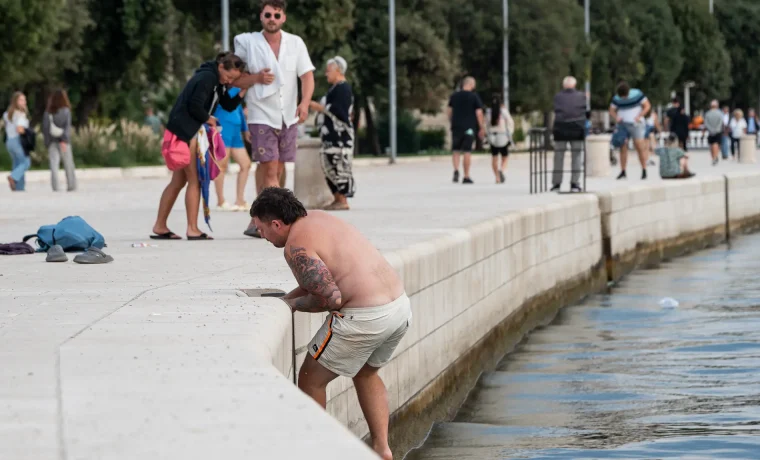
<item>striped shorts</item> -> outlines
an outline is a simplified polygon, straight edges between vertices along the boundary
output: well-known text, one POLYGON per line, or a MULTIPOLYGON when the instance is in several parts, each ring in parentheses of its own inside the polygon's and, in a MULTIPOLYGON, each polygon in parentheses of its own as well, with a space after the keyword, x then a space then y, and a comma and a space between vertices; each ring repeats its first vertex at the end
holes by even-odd
POLYGON ((410 301, 406 294, 402 294, 399 298, 388 304, 376 307, 358 308, 345 308, 339 311, 331 312, 326 318, 322 326, 308 345, 310 355, 325 368, 338 375, 353 378, 366 363, 378 369, 389 362, 396 348, 411 324, 412 316, 410 301))

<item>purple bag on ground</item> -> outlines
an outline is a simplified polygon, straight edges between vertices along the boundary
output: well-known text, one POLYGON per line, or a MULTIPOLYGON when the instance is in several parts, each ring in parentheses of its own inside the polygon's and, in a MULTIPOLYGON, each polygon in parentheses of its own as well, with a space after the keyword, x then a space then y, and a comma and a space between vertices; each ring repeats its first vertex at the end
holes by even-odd
POLYGON ((18 242, 16 243, 0 244, 0 255, 15 255, 34 254, 35 250, 32 246, 26 243, 22 242, 18 242))

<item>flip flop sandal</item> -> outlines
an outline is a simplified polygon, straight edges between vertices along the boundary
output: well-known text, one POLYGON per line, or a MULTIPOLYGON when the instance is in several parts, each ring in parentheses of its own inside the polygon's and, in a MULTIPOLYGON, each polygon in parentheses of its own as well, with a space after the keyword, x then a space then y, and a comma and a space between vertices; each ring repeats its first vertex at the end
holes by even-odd
POLYGON ((82 264, 103 264, 111 262, 114 260, 112 256, 106 254, 99 249, 94 247, 89 247, 87 251, 83 253, 76 256, 73 260, 75 263, 82 264))
POLYGON ((156 240, 181 240, 182 238, 174 233, 170 231, 165 233, 159 234, 150 235, 150 238, 156 240))
POLYGON ((67 262, 68 258, 63 249, 61 245, 54 245, 48 250, 46 258, 46 262, 67 262))
POLYGON ((202 233, 201 235, 197 236, 187 236, 187 240, 191 241, 206 240, 213 240, 213 238, 208 236, 206 233, 202 233))

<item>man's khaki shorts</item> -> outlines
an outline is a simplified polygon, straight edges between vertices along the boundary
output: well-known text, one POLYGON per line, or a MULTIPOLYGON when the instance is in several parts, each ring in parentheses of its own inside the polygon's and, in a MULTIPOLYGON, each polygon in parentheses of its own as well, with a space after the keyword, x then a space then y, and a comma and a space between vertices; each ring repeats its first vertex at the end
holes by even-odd
POLYGON ((388 304, 382 306, 365 308, 346 308, 329 314, 324 323, 309 344, 309 353, 322 366, 336 374, 353 378, 365 364, 378 368, 384 366, 391 358, 395 349, 411 324, 412 318, 410 301, 406 294, 402 294, 399 298, 388 304))

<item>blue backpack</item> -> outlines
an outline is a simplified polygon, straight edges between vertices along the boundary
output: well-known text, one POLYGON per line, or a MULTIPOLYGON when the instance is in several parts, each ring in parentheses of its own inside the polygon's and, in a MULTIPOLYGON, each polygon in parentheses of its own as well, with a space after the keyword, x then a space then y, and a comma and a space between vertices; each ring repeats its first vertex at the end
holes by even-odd
POLYGON ((37 252, 46 252, 55 244, 62 246, 63 250, 69 252, 84 251, 91 247, 102 249, 105 245, 104 237, 78 216, 70 216, 61 220, 58 224, 52 225, 46 225, 39 228, 36 234, 25 236, 23 242, 36 237, 37 247, 37 252))

